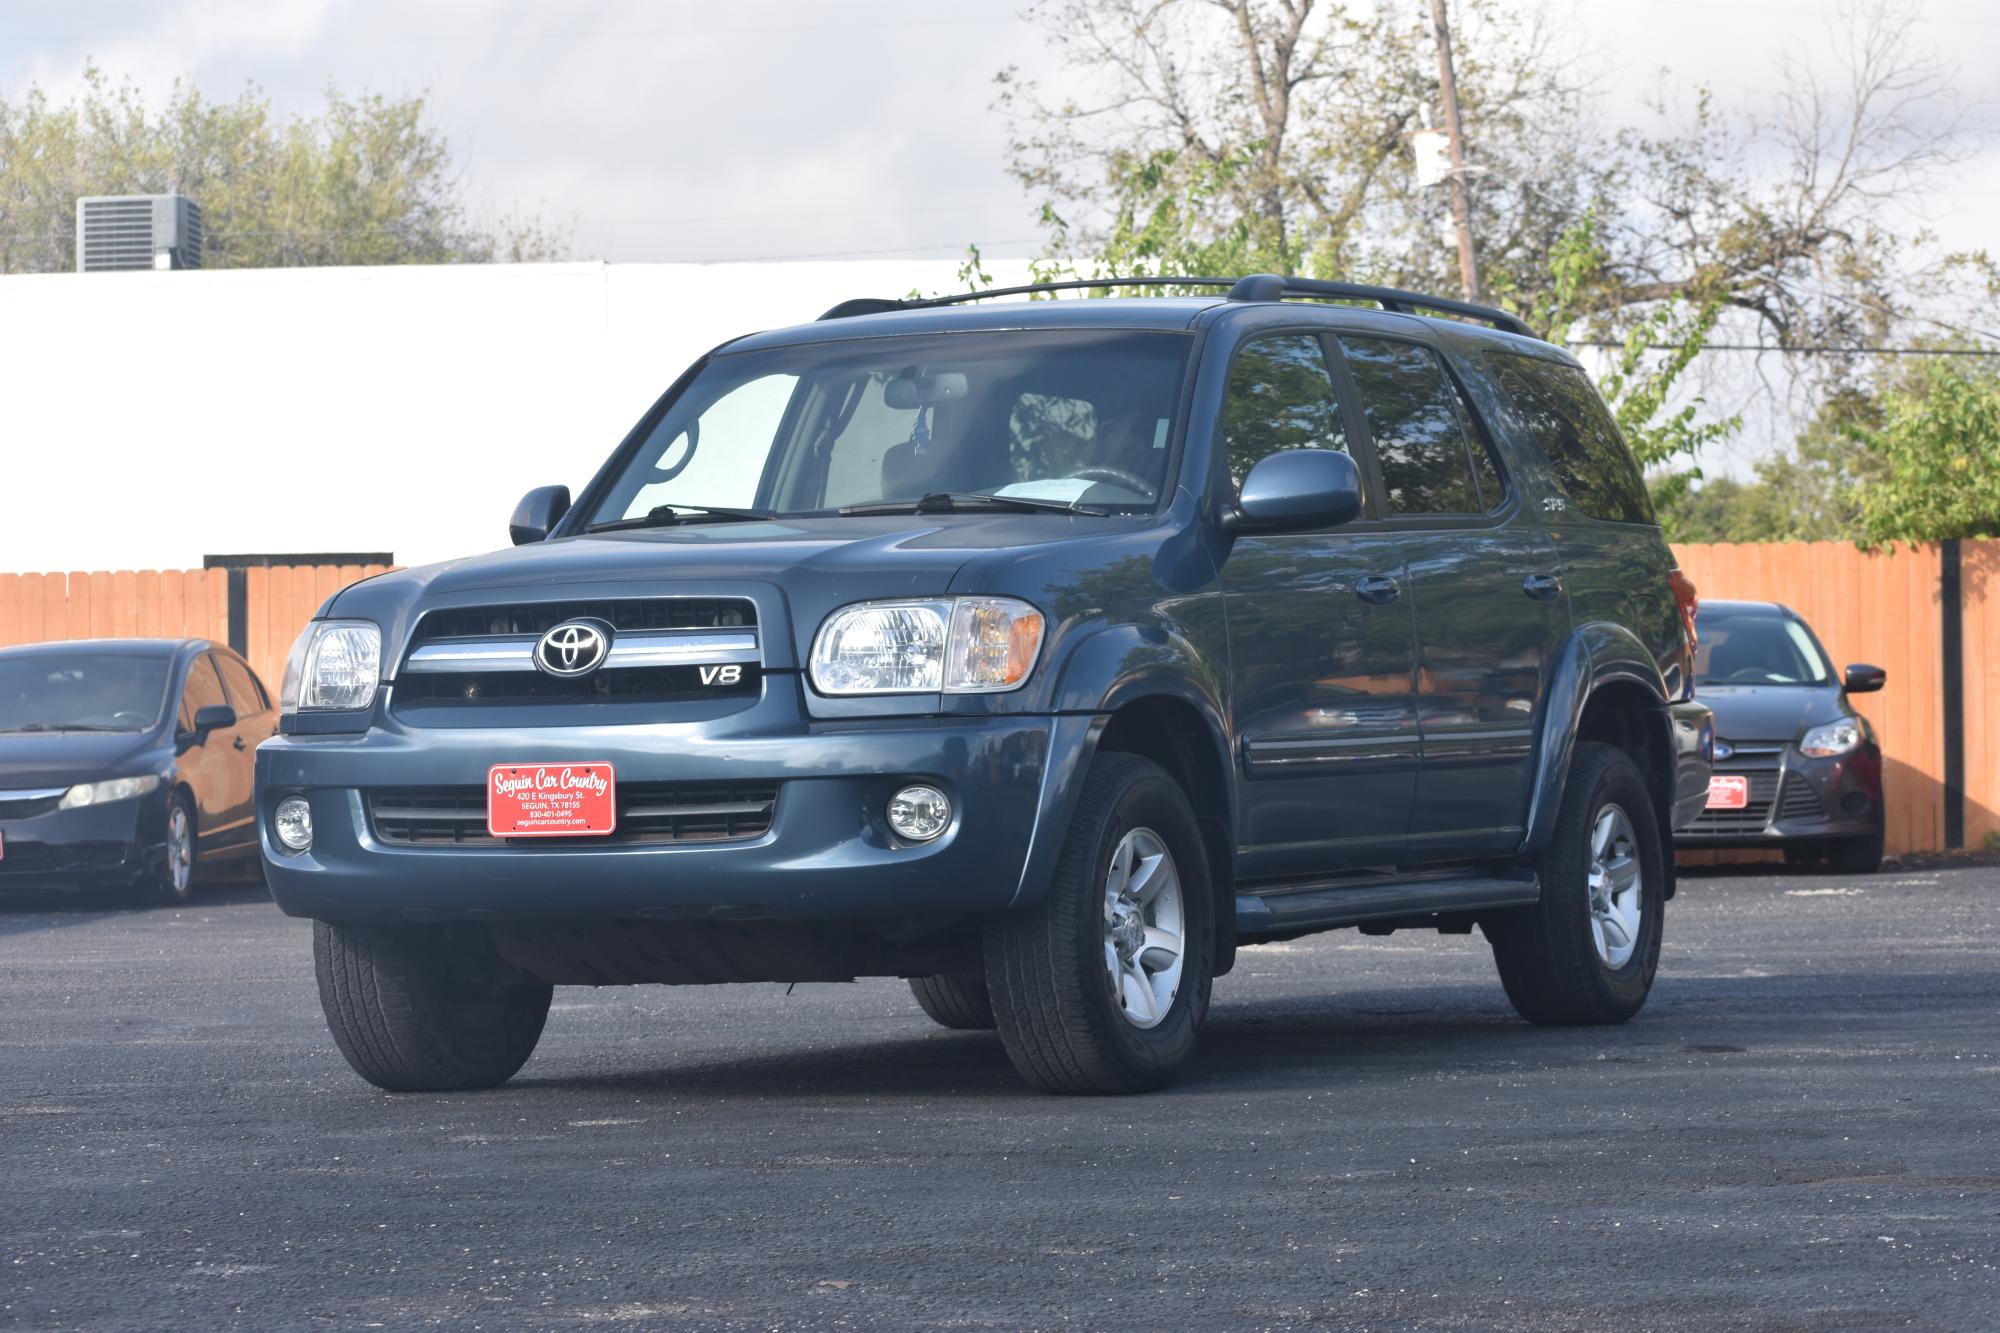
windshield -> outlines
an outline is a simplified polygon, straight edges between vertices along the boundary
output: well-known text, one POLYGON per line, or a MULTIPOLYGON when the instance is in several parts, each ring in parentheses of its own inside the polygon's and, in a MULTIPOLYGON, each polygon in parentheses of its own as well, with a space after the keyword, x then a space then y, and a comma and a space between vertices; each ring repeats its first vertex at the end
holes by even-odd
POLYGON ((162 716, 171 664, 165 657, 83 653, 53 655, 40 653, 0 658, 0 732, 80 730, 141 732, 150 729, 162 716))
POLYGON ((1177 333, 1117 331, 1009 332, 863 339, 717 355, 662 416, 586 522, 592 524, 642 518, 661 505, 746 509, 788 515, 835 512, 845 507, 915 501, 935 493, 987 494, 1129 512, 1152 510, 1167 479, 1168 440, 1191 338, 1177 333))
POLYGON ((1702 609, 1698 614, 1699 648, 1696 669, 1698 683, 1770 685, 1825 685, 1832 679, 1831 667, 1805 627, 1793 618, 1769 612, 1731 612, 1702 609))

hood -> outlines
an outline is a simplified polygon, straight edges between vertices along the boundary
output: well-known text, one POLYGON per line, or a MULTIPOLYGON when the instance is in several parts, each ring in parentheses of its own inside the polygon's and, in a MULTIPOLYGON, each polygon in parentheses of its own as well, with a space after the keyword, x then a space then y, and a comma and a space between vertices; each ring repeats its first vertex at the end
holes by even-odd
MULTIPOLYGON (((1015 568, 1024 552, 1059 553, 1057 563, 1101 558, 1159 521, 1152 516, 1105 516, 996 512, 954 515, 825 517, 687 525, 560 538, 368 579, 340 593, 324 614, 375 619, 396 642, 406 641, 416 611, 432 605, 474 605, 504 598, 543 600, 569 595, 579 599, 647 595, 752 596, 766 607, 760 618, 781 610, 796 638, 806 642, 826 614, 840 606, 868 599, 931 597, 951 592, 962 569, 984 557, 1015 568)), ((767 637, 766 665, 788 667, 791 653, 767 637)), ((1032 599, 1037 587, 1009 589, 1032 599)))
POLYGON ((1762 741, 1791 743, 1808 727, 1850 715, 1850 710, 1843 706, 1840 690, 1834 686, 1698 685, 1696 699, 1713 710, 1717 737, 1731 742, 1762 741))
POLYGON ((152 746, 152 737, 144 733, 57 732, 53 733, 0 734, 0 790, 63 786, 138 773, 159 771, 140 759, 152 746))

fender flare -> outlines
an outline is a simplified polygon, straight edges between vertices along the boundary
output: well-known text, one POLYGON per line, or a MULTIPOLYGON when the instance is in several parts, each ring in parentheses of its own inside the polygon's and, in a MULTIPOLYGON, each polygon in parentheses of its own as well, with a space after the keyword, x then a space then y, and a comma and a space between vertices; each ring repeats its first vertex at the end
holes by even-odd
MULTIPOLYGON (((1635 683, 1649 695, 1665 723, 1668 695, 1658 666, 1639 639, 1628 628, 1608 622, 1593 622, 1577 627, 1566 643, 1551 676, 1520 855, 1533 855, 1548 845, 1562 798, 1581 722, 1590 697, 1606 685, 1619 682, 1635 683)), ((1671 759, 1675 752, 1669 735, 1666 753, 1671 759)))
POLYGON ((1217 976, 1227 970, 1234 956, 1235 931, 1232 851, 1238 793, 1219 673, 1205 661, 1198 649, 1171 624, 1109 626, 1077 644, 1062 663, 1052 695, 1054 725, 1035 825, 1012 907, 1032 906, 1042 896, 1073 818, 1083 779, 1114 713, 1127 705, 1147 699, 1167 699, 1187 706, 1200 715, 1213 757, 1224 776, 1223 789, 1217 795, 1226 827, 1220 849, 1212 848, 1211 862, 1221 857, 1216 880, 1217 976))

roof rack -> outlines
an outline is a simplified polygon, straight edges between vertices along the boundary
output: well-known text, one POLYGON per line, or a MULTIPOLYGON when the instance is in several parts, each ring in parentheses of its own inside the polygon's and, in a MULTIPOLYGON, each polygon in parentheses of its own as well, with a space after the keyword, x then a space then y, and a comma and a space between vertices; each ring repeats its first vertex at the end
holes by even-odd
POLYGON ((1133 287, 1189 286, 1227 288, 1227 301, 1262 302, 1298 298, 1368 301, 1394 313, 1413 314, 1428 310, 1476 320, 1513 334, 1540 338, 1524 321, 1504 310, 1401 289, 1265 274, 1234 278, 1167 276, 1070 280, 977 290, 933 298, 857 298, 841 302, 820 316, 821 321, 865 315, 952 305, 998 297, 1075 290, 1133 287))

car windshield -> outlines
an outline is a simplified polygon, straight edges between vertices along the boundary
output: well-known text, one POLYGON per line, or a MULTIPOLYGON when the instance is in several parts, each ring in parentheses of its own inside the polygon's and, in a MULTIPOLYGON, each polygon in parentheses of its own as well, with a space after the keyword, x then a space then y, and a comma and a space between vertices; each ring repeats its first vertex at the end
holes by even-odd
POLYGON ((858 339, 716 355, 662 415, 587 519, 589 526, 678 513, 697 521, 703 509, 799 515, 919 502, 925 496, 1006 497, 1023 508, 1074 505, 1104 513, 1152 510, 1167 480, 1169 436, 1191 340, 1184 334, 1129 331, 1013 331, 858 339))
POLYGON ((164 657, 79 652, 58 654, 37 653, 0 657, 0 733, 76 730, 141 732, 152 727, 162 715, 171 663, 164 657))
POLYGON ((1699 683, 1801 686, 1826 685, 1832 678, 1831 667, 1803 624, 1789 617, 1766 611, 1747 612, 1703 609, 1698 614, 1698 653, 1695 673, 1699 683))

